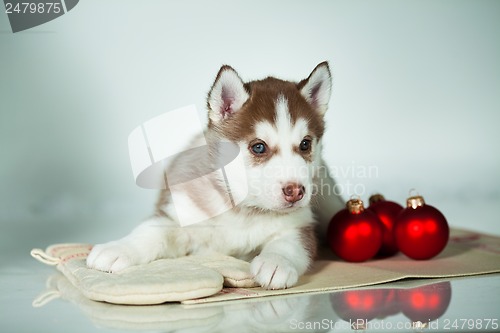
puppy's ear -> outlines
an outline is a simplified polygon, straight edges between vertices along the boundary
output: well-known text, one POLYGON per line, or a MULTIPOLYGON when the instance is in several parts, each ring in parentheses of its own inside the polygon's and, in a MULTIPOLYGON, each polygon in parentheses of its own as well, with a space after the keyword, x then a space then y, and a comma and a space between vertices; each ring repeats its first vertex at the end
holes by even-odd
POLYGON ((332 86, 331 73, 327 62, 325 61, 316 66, 316 67, 312 72, 307 79, 301 81, 297 85, 302 95, 310 105, 322 115, 327 111, 328 105, 330 99, 332 86))
POLYGON ((233 113, 238 112, 249 97, 248 93, 244 87, 244 83, 243 82, 235 70, 231 66, 223 65, 218 73, 214 83, 209 93, 207 102, 209 115, 210 120, 217 123, 233 114, 233 113))

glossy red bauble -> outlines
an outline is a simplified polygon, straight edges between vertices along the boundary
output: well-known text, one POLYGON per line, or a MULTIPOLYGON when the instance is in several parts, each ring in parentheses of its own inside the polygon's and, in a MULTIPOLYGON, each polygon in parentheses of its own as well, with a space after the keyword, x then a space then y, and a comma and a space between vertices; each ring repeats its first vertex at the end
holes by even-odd
POLYGON ((382 226, 376 214, 371 211, 364 209, 362 200, 357 199, 347 201, 346 208, 335 214, 330 222, 328 230, 328 240, 331 250, 339 257, 347 261, 354 262, 360 262, 365 261, 373 257, 380 249, 382 242, 382 226))
POLYGON ((390 256, 398 252, 398 248, 396 242, 393 231, 396 218, 401 212, 403 210, 402 206, 395 202, 386 200, 381 194, 374 194, 369 199, 370 206, 367 209, 374 212, 382 223, 383 229, 382 245, 377 255, 384 257, 390 256))
POLYGON ((441 252, 447 244, 449 236, 449 228, 446 219, 442 213, 434 207, 425 204, 422 196, 414 196, 407 199, 407 207, 398 216, 394 228, 396 243, 400 251, 410 258, 420 260, 429 259, 435 256, 441 252))

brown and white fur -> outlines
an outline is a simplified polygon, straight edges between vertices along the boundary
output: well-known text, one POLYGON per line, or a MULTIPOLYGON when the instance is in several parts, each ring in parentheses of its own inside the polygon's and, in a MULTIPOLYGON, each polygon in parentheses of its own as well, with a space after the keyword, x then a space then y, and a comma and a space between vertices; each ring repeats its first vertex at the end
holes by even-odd
MULTIPOLYGON (((299 278, 310 266, 316 253, 316 237, 314 229, 316 222, 320 222, 319 232, 324 234, 329 218, 343 206, 343 200, 333 192, 334 182, 325 171, 326 167, 321 157, 322 138, 325 130, 324 115, 327 110, 331 92, 331 76, 328 64, 324 62, 316 67, 308 78, 296 83, 269 77, 262 80, 244 83, 234 69, 228 66, 221 68, 209 93, 207 102, 209 122, 204 137, 210 149, 203 163, 213 163, 217 156, 217 142, 224 141, 238 145, 245 166, 240 181, 247 182, 248 193, 238 205, 228 211, 199 223, 181 227, 176 219, 175 209, 182 209, 178 204, 173 208, 168 189, 161 192, 155 215, 138 226, 127 236, 119 240, 95 246, 86 260, 89 267, 104 271, 117 272, 130 266, 145 263, 162 258, 219 253, 249 261, 253 277, 262 287, 272 289, 288 288, 296 284, 299 278)), ((223 189, 217 185, 223 182, 216 175, 205 179, 207 186, 186 186, 180 190, 186 193, 185 198, 204 211, 216 210, 220 206, 228 203, 223 189)), ((200 162, 199 156, 185 154, 170 166, 169 175, 193 171, 200 162)), ((200 135, 192 144, 197 145, 204 136, 200 135)))

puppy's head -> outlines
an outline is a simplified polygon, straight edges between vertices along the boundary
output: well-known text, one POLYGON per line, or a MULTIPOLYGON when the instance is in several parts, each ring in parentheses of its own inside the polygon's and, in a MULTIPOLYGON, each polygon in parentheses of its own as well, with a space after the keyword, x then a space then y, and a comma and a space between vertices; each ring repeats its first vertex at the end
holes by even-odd
POLYGON ((320 162, 321 142, 325 127, 323 117, 327 109, 331 91, 331 74, 327 63, 323 62, 317 66, 307 78, 297 83, 270 77, 263 80, 244 83, 236 71, 228 66, 222 66, 208 95, 209 133, 221 140, 228 140, 238 145, 245 166, 248 195, 241 203, 245 206, 284 213, 308 205, 313 191, 313 175, 320 162))

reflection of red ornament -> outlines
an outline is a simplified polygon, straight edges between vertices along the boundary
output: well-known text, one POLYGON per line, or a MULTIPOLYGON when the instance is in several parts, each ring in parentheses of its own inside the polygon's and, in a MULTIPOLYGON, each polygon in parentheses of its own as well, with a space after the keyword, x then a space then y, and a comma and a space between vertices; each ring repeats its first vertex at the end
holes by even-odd
POLYGON ((446 245, 449 237, 449 229, 448 224, 444 216, 440 211, 433 207, 425 204, 423 197, 419 196, 414 196, 407 199, 407 207, 397 217, 394 228, 396 243, 400 251, 412 259, 428 259, 433 257, 440 253, 446 245))
POLYGON ((377 318, 385 318, 389 316, 394 315, 400 312, 400 308, 398 298, 398 289, 383 289, 385 295, 384 299, 384 303, 381 307, 378 315, 377 318))
POLYGON ((370 206, 366 208, 376 213, 383 226, 383 239, 381 248, 377 254, 384 257, 393 255, 399 251, 394 237, 393 229, 395 220, 399 213, 403 210, 402 206, 395 202, 385 200, 384 196, 380 194, 374 194, 369 199, 370 206))
POLYGON ((330 294, 330 301, 333 309, 340 318, 355 325, 361 325, 355 328, 363 328, 362 325, 380 315, 380 308, 384 305, 385 297, 384 289, 362 289, 360 290, 351 290, 335 292, 330 294))
POLYGON ((417 322, 419 321, 424 324, 437 319, 445 313, 451 301, 451 287, 450 282, 447 281, 405 290, 400 290, 398 296, 402 311, 412 322, 417 322))
POLYGON ((359 262, 367 260, 371 258, 377 253, 381 246, 382 242, 382 225, 375 213, 364 209, 362 200, 357 199, 351 199, 346 203, 346 208, 335 214, 330 222, 328 230, 328 239, 331 250, 338 256, 346 261, 359 262))

